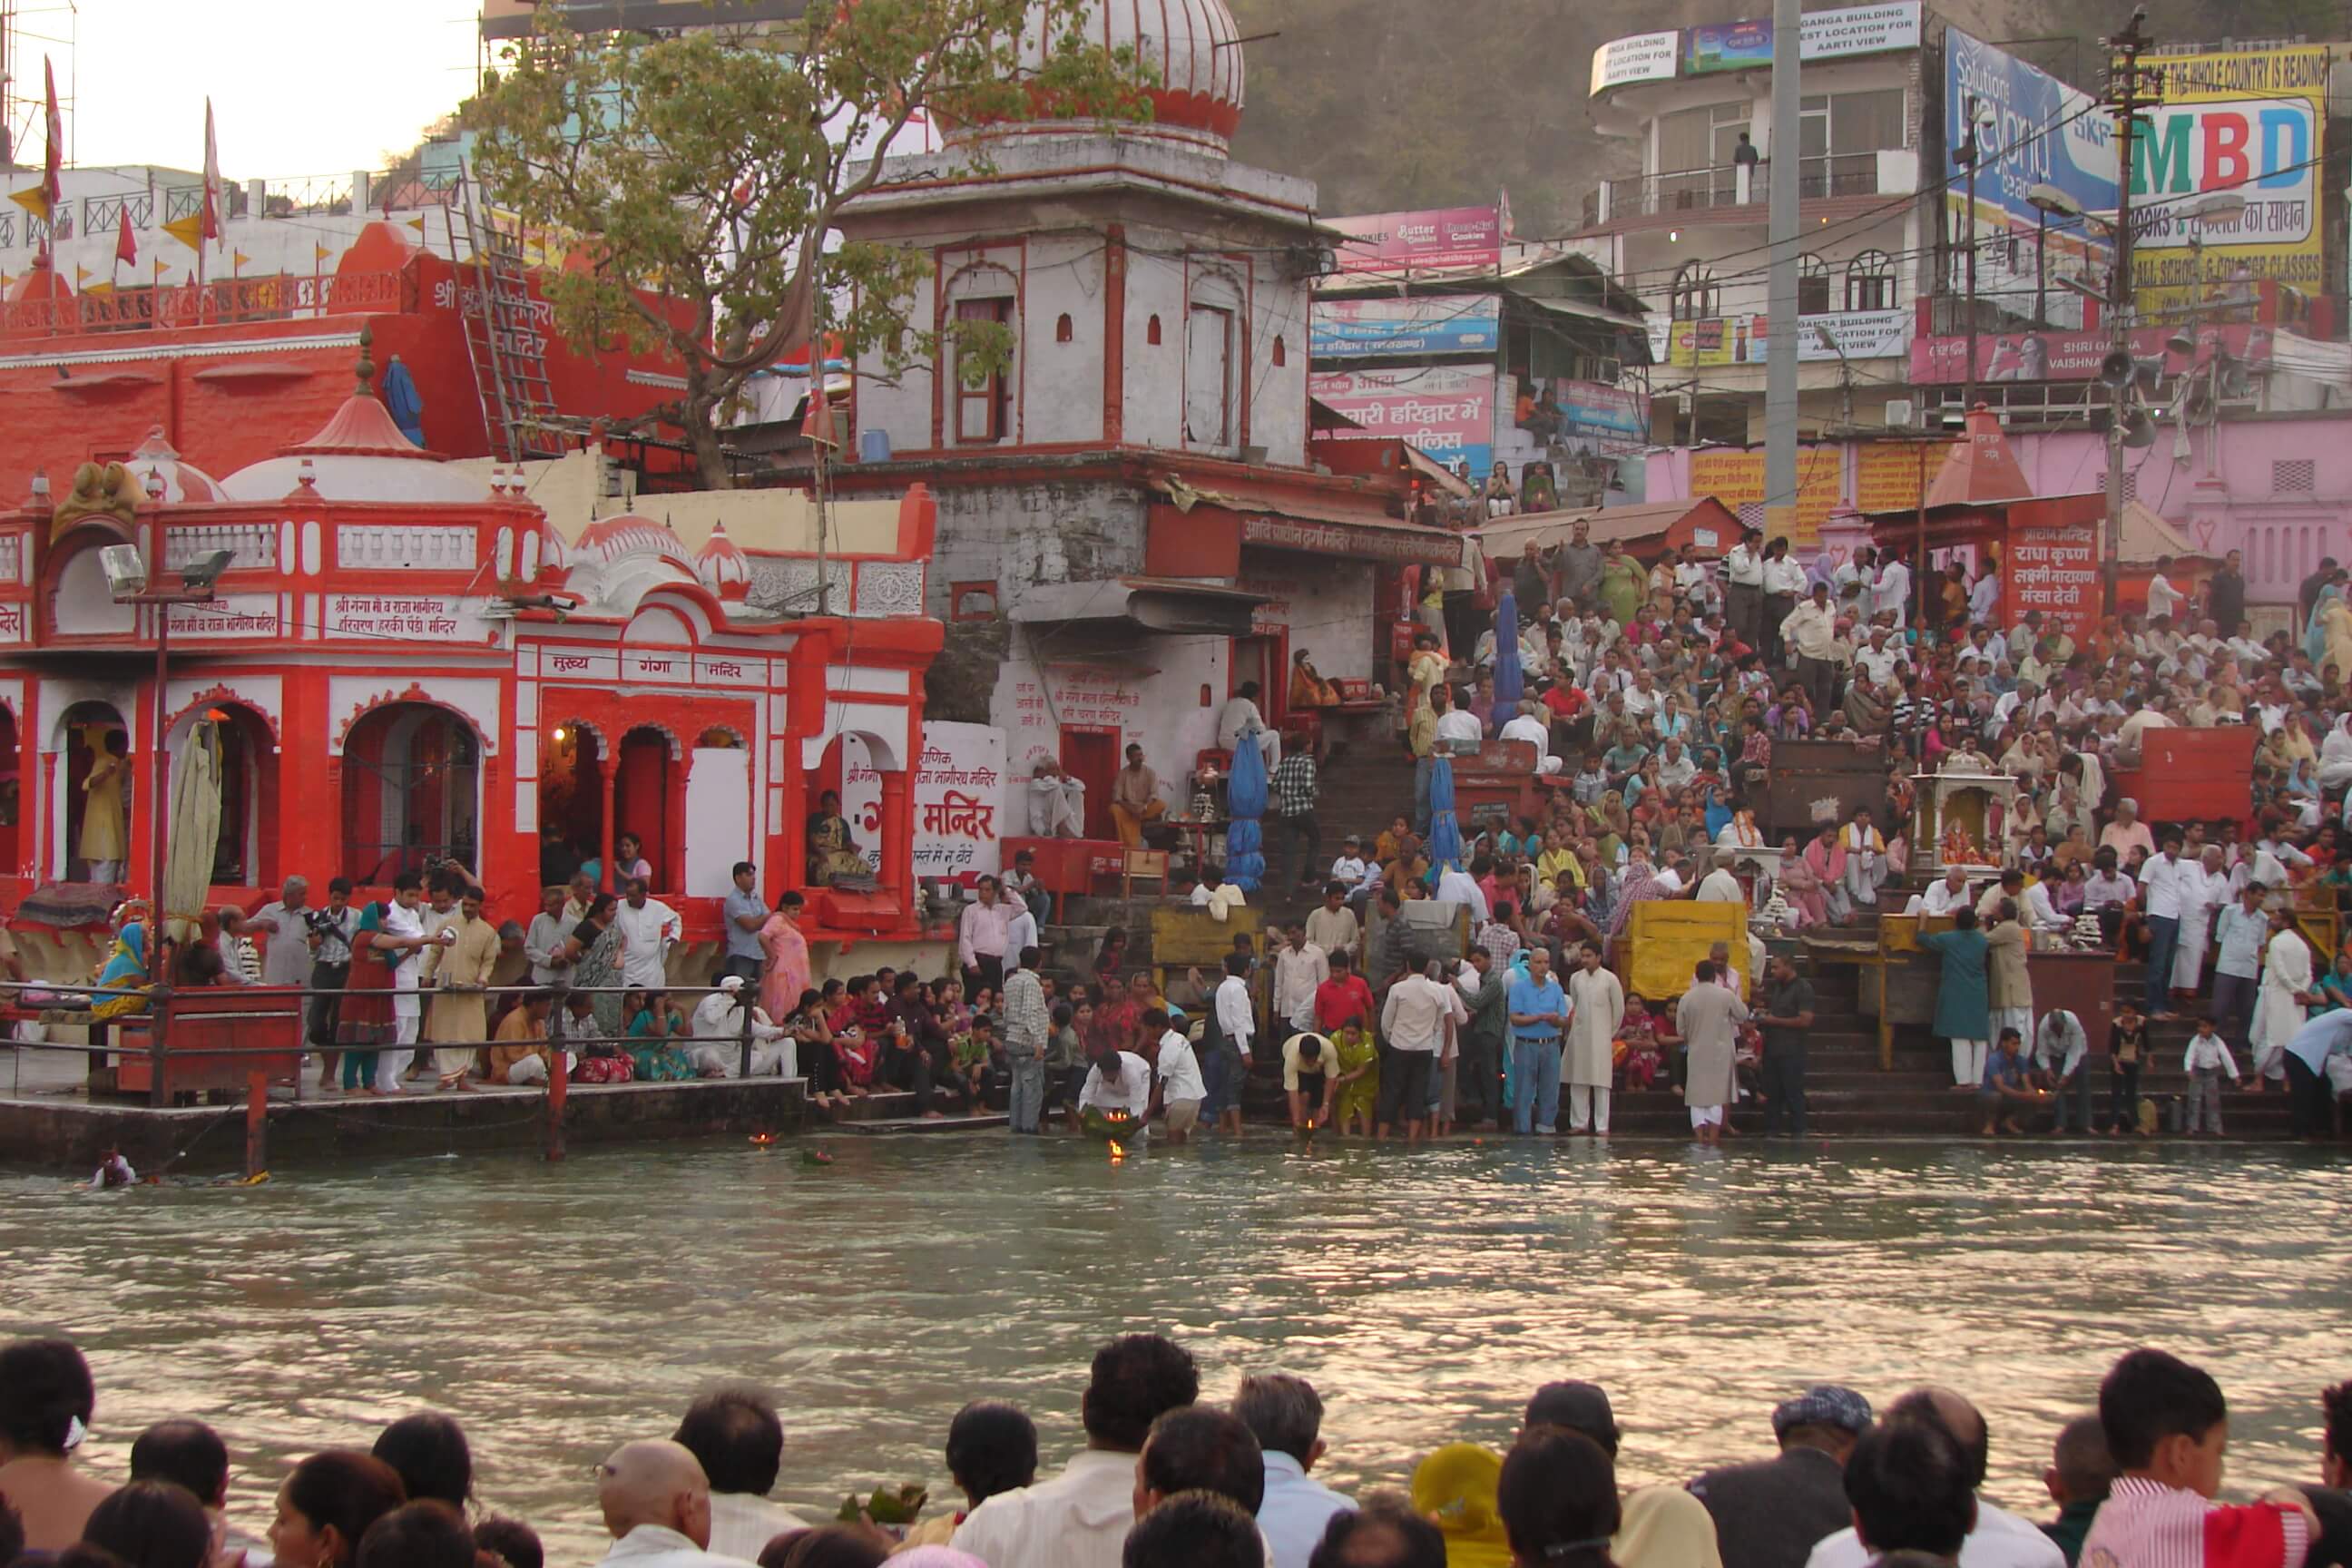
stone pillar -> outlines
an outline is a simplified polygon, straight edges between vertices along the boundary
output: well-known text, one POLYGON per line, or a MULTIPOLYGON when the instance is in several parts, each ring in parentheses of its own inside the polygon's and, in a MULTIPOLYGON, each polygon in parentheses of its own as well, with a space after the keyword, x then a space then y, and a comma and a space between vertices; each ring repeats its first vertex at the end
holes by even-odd
POLYGON ((913 924, 911 857, 912 822, 910 783, 912 771, 904 768, 881 773, 880 804, 882 839, 879 878, 882 891, 902 913, 907 923, 913 924))

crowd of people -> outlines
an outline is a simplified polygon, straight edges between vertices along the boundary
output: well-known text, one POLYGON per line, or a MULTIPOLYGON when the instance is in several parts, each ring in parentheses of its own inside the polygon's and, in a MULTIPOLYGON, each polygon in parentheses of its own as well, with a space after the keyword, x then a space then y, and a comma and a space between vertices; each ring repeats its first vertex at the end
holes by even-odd
MULTIPOLYGON (((2035 609, 2009 615, 1997 558, 1912 563, 1894 546, 1801 559, 1751 528, 1717 561, 1685 546, 1645 566, 1578 521, 1567 543, 1423 575, 1412 654, 1402 665, 1404 740, 1416 761, 1415 802, 1372 847, 1349 839, 1331 869, 1347 902, 1427 898, 1466 905, 1475 939, 1505 964, 1538 947, 1572 976, 1591 949, 1611 963, 1636 907, 1661 899, 1737 901, 1757 923, 1791 934, 1897 910, 1943 916, 1967 906, 1979 933, 1938 942, 1946 977, 1935 1033, 1952 1043, 1957 1087, 1979 1092, 1990 1131, 2012 1129, 2029 1106, 2088 1127, 2089 1058, 2104 1053, 2114 1073, 2106 1130, 2136 1126, 2148 1022, 2210 1016, 2181 1063, 2195 1082, 2190 1131, 2221 1131, 2219 1083, 2248 1058, 2247 1091, 2284 1090, 2298 1135, 2327 1131, 2352 1084, 2346 1036, 2305 1025, 2352 1004, 2352 940, 2314 939, 2352 904, 2352 612, 2346 570, 2326 559, 2305 583, 2290 628, 2255 638, 2237 552, 2200 582, 2175 586, 2176 562, 2158 561, 2139 610, 2104 619, 2081 639, 2035 609), (2151 825, 2114 780, 2140 765, 2152 730, 2236 725, 2257 730, 2244 815, 2151 825), (2119 957, 2147 965, 2139 1016, 2085 1050, 2032 1007, 2023 956, 2035 939, 2081 933, 2087 915, 2119 957), (1881 758, 1882 785, 1852 809, 1774 842, 1759 825, 1779 742, 1841 739, 1881 758), (1519 742, 1544 805, 1538 815, 1457 826, 1465 846, 1453 859, 1435 852, 1431 788, 1439 758, 1482 752, 1491 766, 1496 742, 1519 742), (1919 892, 1903 893, 1920 788, 1981 800, 1979 814, 1948 812, 1923 858, 1957 868, 1919 892), (1496 678, 1515 664, 1522 695, 1498 702, 1496 678)), ((1648 1072, 1653 998, 1626 997, 1612 1047, 1621 1088, 1648 1072)), ((1801 1047, 1802 1030, 1758 1026, 1740 1054, 1756 1058, 1775 1038, 1801 1047)), ((1738 966, 1752 1006, 1760 954, 1738 966)))
MULTIPOLYGON (((1307 1380, 1276 1371, 1244 1375, 1229 1401, 1205 1400, 1193 1356, 1163 1335, 1135 1332, 1096 1351, 1080 1405, 1086 1446, 1044 1479, 1036 1425, 1017 1406, 983 1398, 956 1411, 943 1436, 943 1459, 962 1505, 928 1518, 877 1520, 880 1501, 810 1522, 772 1499, 784 1465, 784 1427, 764 1392, 726 1384, 694 1400, 669 1436, 623 1440, 593 1470, 610 1568, 2318 1568, 2352 1563, 2352 1383, 2324 1391, 2315 1482, 2273 1485, 2252 1502, 2221 1503, 2231 1416, 2210 1373, 2159 1349, 2131 1350, 2106 1371, 2095 1405, 2055 1432, 2043 1479, 2055 1512, 2035 1522, 1984 1499, 1991 1432, 1965 1395, 1936 1385, 1906 1393, 1879 1413, 1854 1389, 1828 1384, 1797 1392, 1770 1411, 1771 1451, 1668 1485, 1620 1488, 1621 1431, 1607 1391, 1587 1381, 1554 1381, 1534 1391, 1507 1452, 1453 1442, 1419 1459, 1403 1489, 1349 1497, 1314 1476, 1328 1457, 1323 1398, 1307 1380)), ((48 1338, 0 1347, 0 1563, 23 1568, 544 1568, 546 1552, 530 1523, 480 1506, 467 1436, 452 1417, 429 1412, 400 1418, 361 1447, 327 1448, 291 1466, 260 1534, 231 1517, 229 1443, 199 1418, 167 1419, 135 1436, 124 1478, 102 1477, 76 1458, 98 1416, 92 1373, 71 1342, 48 1338)))

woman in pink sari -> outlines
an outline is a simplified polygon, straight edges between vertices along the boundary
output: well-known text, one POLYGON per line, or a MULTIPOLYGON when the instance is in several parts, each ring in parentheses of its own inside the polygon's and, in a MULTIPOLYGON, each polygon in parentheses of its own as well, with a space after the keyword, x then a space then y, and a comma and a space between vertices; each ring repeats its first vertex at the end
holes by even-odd
POLYGON ((1822 878, 1809 865, 1792 835, 1784 840, 1779 861, 1778 887, 1790 911, 1790 930, 1795 931, 1828 923, 1828 910, 1822 878))
POLYGON ((761 983, 761 1005, 771 1019, 782 1019, 795 1010, 810 983, 808 944, 797 923, 805 902, 801 892, 787 889, 779 899, 777 909, 762 925, 758 936, 768 961, 761 983))
POLYGON ((1821 885, 1822 907, 1826 919, 1819 923, 1843 920, 1853 908, 1843 889, 1847 858, 1837 823, 1833 821, 1822 824, 1800 859, 1806 869, 1821 885))

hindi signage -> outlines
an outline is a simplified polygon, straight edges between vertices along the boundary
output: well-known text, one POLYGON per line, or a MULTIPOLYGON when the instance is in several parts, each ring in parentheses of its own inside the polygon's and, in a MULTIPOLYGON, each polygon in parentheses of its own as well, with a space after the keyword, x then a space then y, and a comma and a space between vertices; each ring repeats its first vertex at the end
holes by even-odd
POLYGON ((169 605, 171 634, 175 637, 218 638, 277 637, 282 634, 276 595, 228 595, 203 603, 169 605))
MULTIPOLYGON (((910 795, 913 826, 910 871, 917 879, 970 881, 1001 870, 1001 840, 1006 829, 1004 806, 1010 792, 1004 731, 992 726, 927 721, 910 795)), ((879 868, 881 779, 862 737, 853 734, 843 739, 843 808, 858 850, 870 867, 879 868)))
POLYGON ((2046 629, 2063 629, 2074 637, 2086 637, 2096 624, 2101 590, 2095 534, 2091 523, 2053 526, 2011 526, 2004 562, 2003 613, 2021 618, 2027 611, 2041 610, 2046 629))
POLYGON ((460 600, 438 595, 331 594, 325 596, 323 636, 385 640, 478 641, 487 635, 487 622, 466 609, 460 600))
POLYGON ((1330 432, 1332 439, 1402 439, 1445 464, 1466 458, 1475 476, 1484 477, 1491 462, 1496 374, 1491 367, 1462 368, 1418 366, 1387 370, 1309 373, 1309 395, 1362 427, 1330 432))
MULTIPOLYGON (((1981 382, 2080 381, 2095 377, 2112 343, 2105 331, 2007 331, 1977 334, 1977 381, 1981 382)), ((2249 366, 2267 365, 2273 353, 2272 329, 2241 324, 2209 323, 2199 326, 2197 349, 2188 353, 2169 349, 2168 339, 2177 329, 2158 326, 2135 328, 2130 334, 2131 351, 2137 359, 2164 358, 2167 375, 2178 375, 2198 363, 2208 363, 2218 347, 2249 366)), ((1968 339, 1953 336, 1914 340, 1910 358, 1911 380, 1923 384, 1951 384, 1967 379, 1968 339)))
POLYGON ((1315 300, 1312 310, 1309 353, 1314 360, 1361 358, 1384 355, 1493 354, 1500 341, 1500 296, 1493 294, 1315 300))

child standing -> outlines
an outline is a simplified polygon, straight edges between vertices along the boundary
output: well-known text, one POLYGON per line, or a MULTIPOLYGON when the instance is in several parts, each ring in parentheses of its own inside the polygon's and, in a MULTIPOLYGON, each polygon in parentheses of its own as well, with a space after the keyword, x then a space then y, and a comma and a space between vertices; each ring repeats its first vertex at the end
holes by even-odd
POLYGON ((2147 1025, 2137 1007, 2129 1002, 2119 1003, 2110 1038, 2110 1091, 2108 1136, 2116 1136, 2127 1126, 2138 1130, 2138 1080, 2147 1051, 2147 1025))
POLYGON ((2217 1032, 2216 1022, 2209 1014, 2197 1021, 2197 1031, 2188 1047, 2185 1067, 2191 1082, 2186 1131, 2193 1137, 2201 1130, 2216 1136, 2222 1134, 2220 1080, 2224 1071, 2233 1085, 2241 1079, 2227 1044, 2217 1032))
POLYGON ((2120 1470, 2082 1544, 2081 1562, 2115 1563, 2119 1568, 2300 1568, 2315 1530, 2308 1505, 2294 1489, 2283 1488, 2251 1504, 2221 1507, 2210 1500, 2221 1484, 2228 1436, 2227 1410, 2221 1389, 2209 1373, 2159 1350, 2139 1349, 2121 1357, 2100 1385, 2099 1415, 2112 1458, 2120 1470))

